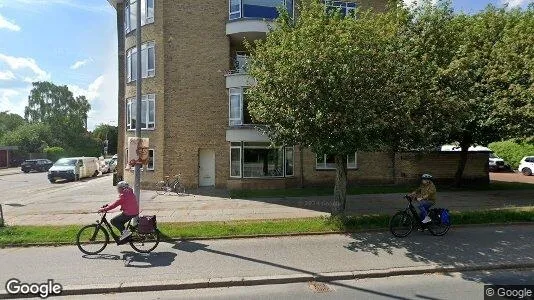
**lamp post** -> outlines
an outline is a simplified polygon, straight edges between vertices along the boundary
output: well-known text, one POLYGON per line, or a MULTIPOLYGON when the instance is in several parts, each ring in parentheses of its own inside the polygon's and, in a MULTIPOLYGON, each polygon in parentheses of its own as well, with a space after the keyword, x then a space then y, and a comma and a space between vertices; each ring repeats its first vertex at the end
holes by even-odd
MULTIPOLYGON (((141 122, 142 92, 141 88, 142 72, 142 66, 141 58, 142 60, 141 50, 141 0, 136 0, 136 35, 137 61, 136 96, 136 128, 135 135, 137 139, 141 138, 141 122)), ((136 163, 135 168, 135 175, 134 192, 137 199, 139 206, 140 204, 140 185, 141 165, 136 163)))

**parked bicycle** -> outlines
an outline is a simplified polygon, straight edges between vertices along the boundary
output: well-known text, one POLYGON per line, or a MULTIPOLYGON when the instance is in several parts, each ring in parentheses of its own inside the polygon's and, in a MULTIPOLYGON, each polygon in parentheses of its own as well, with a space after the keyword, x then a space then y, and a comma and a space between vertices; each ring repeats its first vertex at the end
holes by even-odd
POLYGON ((140 232, 138 224, 133 225, 131 220, 127 223, 126 228, 132 233, 131 236, 121 241, 120 236, 115 233, 111 225, 106 218, 107 213, 98 213, 102 215, 101 220, 97 220, 95 224, 88 225, 81 228, 77 235, 76 243, 80 251, 89 255, 93 255, 102 252, 110 241, 109 234, 118 245, 129 243, 134 250, 141 253, 149 253, 155 249, 158 245, 160 240, 160 233, 155 224, 153 230, 149 230, 152 232, 140 232))
POLYGON ((185 195, 185 188, 181 180, 181 174, 179 174, 174 176, 172 180, 170 176, 165 176, 163 181, 160 181, 156 183, 156 193, 159 195, 163 195, 169 193, 175 193, 178 195, 185 195))
POLYGON ((423 231, 427 229, 432 235, 439 236, 445 235, 449 230, 451 225, 449 213, 447 209, 439 208, 434 208, 430 209, 428 214, 431 219, 430 223, 422 223, 422 220, 416 209, 412 203, 413 199, 411 196, 407 195, 405 197, 409 203, 407 208, 396 213, 390 220, 390 232, 397 237, 405 237, 409 235, 415 227, 423 231))

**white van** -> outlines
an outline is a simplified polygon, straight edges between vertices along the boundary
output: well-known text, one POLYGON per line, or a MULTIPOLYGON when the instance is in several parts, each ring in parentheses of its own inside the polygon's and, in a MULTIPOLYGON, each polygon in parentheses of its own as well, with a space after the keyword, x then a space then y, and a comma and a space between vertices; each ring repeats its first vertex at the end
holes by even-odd
POLYGON ((98 159, 95 157, 76 157, 72 158, 61 158, 49 169, 48 174, 48 179, 52 184, 58 180, 63 179, 71 181, 75 181, 82 178, 91 177, 95 177, 99 175, 100 171, 100 167, 98 159))

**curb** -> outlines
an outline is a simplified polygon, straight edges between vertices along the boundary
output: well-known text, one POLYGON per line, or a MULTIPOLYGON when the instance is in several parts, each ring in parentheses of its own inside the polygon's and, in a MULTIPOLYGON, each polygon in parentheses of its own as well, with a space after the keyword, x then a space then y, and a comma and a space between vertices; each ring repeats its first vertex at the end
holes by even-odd
MULTIPOLYGON (((289 237, 310 236, 333 235, 340 235, 338 234, 346 235, 358 233, 388 232, 389 228, 375 228, 371 229, 366 229, 347 231, 310 232, 298 233, 272 234, 243 235, 235 236, 211 237, 197 237, 161 239, 160 242, 198 241, 219 240, 236 240, 243 239, 266 238, 289 237)), ((74 242, 60 242, 38 243, 9 244, 5 245, 0 245, 0 249, 9 248, 47 247, 75 246, 77 244, 74 242)), ((534 225, 534 222, 512 222, 508 223, 495 223, 473 224, 463 224, 450 226, 453 228, 487 227, 498 226, 502 227, 509 226, 520 226, 525 225, 530 226, 534 225)))
MULTIPOLYGON (((525 264, 505 263, 506 264, 486 265, 439 266, 439 265, 395 268, 375 270, 362 270, 343 272, 313 273, 309 274, 301 273, 286 275, 259 276, 253 277, 237 277, 166 281, 135 283, 120 283, 112 284, 82 285, 65 286, 60 296, 87 295, 96 294, 138 292, 148 292, 166 290, 180 290, 229 287, 267 285, 308 282, 312 281, 327 282, 343 280, 353 280, 397 276, 461 272, 491 270, 524 269, 530 269, 534 268, 534 263, 525 264)), ((10 295, 4 290, 0 290, 0 299, 26 298, 29 295, 10 295)))

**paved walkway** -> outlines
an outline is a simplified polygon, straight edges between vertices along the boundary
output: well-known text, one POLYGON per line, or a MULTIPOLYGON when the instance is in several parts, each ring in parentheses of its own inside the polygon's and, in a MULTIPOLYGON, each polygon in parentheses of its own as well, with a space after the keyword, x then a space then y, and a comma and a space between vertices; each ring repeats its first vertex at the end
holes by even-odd
POLYGON ((23 173, 22 172, 19 166, 15 168, 0 168, 0 176, 11 175, 19 173, 23 173))
MULTIPOLYGON (((85 256, 74 246, 60 247, 14 248, 0 249, 0 282, 4 283, 11 278, 17 278, 23 282, 45 282, 49 278, 69 289, 85 289, 94 293, 96 288, 126 291, 144 286, 178 287, 180 283, 200 284, 205 287, 211 286, 259 283, 266 279, 288 281, 295 280, 307 281, 322 275, 333 276, 364 277, 371 273, 390 274, 396 270, 425 270, 448 266, 461 267, 482 267, 486 269, 497 266, 532 266, 534 262, 533 225, 492 227, 454 228, 444 237, 434 237, 424 233, 415 232, 405 239, 394 238, 387 232, 361 233, 350 235, 334 235, 222 240, 184 241, 160 244, 154 253, 143 255, 135 253, 128 245, 118 246, 111 244, 99 255, 85 256)), ((462 272, 463 279, 481 282, 489 282, 491 273, 480 276, 462 272)), ((4 292, 0 290, 0 299, 4 292)))
MULTIPOLYGON (((159 222, 188 222, 295 218, 323 216, 329 215, 332 196, 243 199, 233 199, 221 196, 196 195, 176 196, 169 195, 161 196, 152 191, 142 191, 141 208, 143 214, 156 214, 159 222)), ((83 224, 95 222, 96 216, 95 211, 102 203, 102 197, 91 199, 82 199, 78 198, 71 200, 67 198, 45 203, 28 201, 27 203, 10 203, 4 204, 5 219, 8 224, 27 225, 52 225, 83 224), (75 205, 75 209, 67 207, 72 201, 75 205)), ((437 207, 446 207, 454 211, 467 211, 498 208, 534 206, 534 199, 532 190, 516 191, 449 192, 443 192, 439 194, 437 207)), ((347 210, 349 214, 357 215, 368 214, 392 214, 407 205, 401 194, 376 194, 372 195, 348 195, 347 210)))

